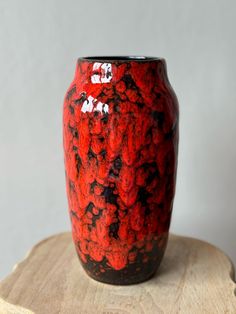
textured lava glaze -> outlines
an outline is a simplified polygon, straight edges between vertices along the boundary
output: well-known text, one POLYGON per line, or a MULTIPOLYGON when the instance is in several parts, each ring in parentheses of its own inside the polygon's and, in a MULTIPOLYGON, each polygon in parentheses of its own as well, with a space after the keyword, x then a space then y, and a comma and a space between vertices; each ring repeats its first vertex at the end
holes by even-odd
POLYGON ((151 277, 156 271, 162 259, 167 242, 175 189, 178 143, 178 103, 167 77, 165 59, 142 57, 86 57, 78 60, 74 79, 68 90, 64 100, 63 131, 67 191, 73 238, 79 258, 88 275, 99 281, 114 284, 130 284, 143 281, 151 277))

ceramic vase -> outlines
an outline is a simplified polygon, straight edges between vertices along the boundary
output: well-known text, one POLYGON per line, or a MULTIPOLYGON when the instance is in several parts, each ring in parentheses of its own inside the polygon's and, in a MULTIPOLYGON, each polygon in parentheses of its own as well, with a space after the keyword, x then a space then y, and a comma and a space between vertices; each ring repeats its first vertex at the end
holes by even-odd
POLYGON ((98 281, 113 284, 131 284, 145 281, 156 273, 164 254, 168 238, 175 188, 178 146, 178 101, 168 80, 165 59, 151 57, 121 57, 103 56, 79 58, 77 64, 74 78, 65 96, 63 112, 63 137, 67 192, 73 239, 81 264, 89 276, 98 281))

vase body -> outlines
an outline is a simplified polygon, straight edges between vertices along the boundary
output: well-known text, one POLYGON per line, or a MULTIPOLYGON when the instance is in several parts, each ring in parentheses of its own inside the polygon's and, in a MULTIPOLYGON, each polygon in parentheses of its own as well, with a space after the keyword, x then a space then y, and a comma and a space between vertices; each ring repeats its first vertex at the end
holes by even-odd
POLYGON ((81 264, 89 276, 99 281, 114 284, 131 284, 143 281, 151 277, 156 271, 162 259, 167 242, 175 189, 178 146, 178 103, 167 77, 165 59, 140 57, 89 57, 78 59, 74 79, 65 96, 63 114, 63 137, 67 192, 73 239, 81 264))

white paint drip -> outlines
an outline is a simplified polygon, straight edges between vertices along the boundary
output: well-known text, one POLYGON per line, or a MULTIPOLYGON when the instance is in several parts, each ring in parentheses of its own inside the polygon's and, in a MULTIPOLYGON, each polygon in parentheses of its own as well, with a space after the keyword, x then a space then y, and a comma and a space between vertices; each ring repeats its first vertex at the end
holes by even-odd
POLYGON ((94 111, 98 111, 102 113, 103 107, 104 104, 102 102, 98 102, 96 108, 94 108, 94 111))
POLYGON ((98 62, 95 62, 93 65, 93 69, 94 71, 99 69, 100 68, 102 63, 98 62))
POLYGON ((98 100, 96 99, 90 95, 83 103, 81 110, 83 113, 88 112, 97 111, 101 113, 109 113, 109 108, 108 104, 103 103, 99 101, 96 105, 95 102, 98 100))
POLYGON ((105 113, 108 113, 109 112, 109 108, 108 104, 104 104, 104 109, 103 109, 105 113))
POLYGON ((109 63, 105 63, 95 62, 93 65, 93 71, 99 71, 102 73, 96 73, 91 76, 91 81, 93 84, 102 83, 108 83, 111 81, 112 77, 112 65, 109 63))
POLYGON ((94 84, 99 83, 101 83, 100 79, 100 75, 98 74, 93 74, 91 78, 91 82, 94 84))
POLYGON ((89 96, 88 99, 86 99, 83 103, 81 110, 81 111, 85 113, 86 112, 92 112, 94 104, 93 106, 93 104, 94 98, 91 96, 89 96))
POLYGON ((102 71, 101 82, 104 83, 109 83, 111 81, 112 77, 112 67, 110 63, 103 63, 101 66, 102 71))

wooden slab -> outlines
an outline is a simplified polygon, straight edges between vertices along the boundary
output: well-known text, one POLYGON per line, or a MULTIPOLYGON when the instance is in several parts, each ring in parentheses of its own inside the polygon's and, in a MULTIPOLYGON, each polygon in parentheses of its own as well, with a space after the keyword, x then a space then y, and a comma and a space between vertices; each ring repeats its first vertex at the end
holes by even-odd
POLYGON ((208 313, 212 314, 219 313, 236 313, 236 299, 235 294, 236 286, 232 279, 234 275, 232 263, 222 252, 210 244, 195 239, 172 235, 163 261, 159 271, 155 277, 145 283, 129 286, 115 286, 99 283, 89 278, 82 269, 77 258, 71 238, 70 233, 63 233, 44 240, 35 246, 24 261, 18 264, 14 272, 0 283, 0 314, 7 314, 63 314, 89 314, 98 313, 109 314, 142 313, 146 314, 171 313, 208 313))

